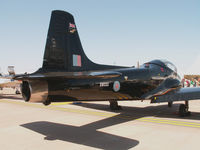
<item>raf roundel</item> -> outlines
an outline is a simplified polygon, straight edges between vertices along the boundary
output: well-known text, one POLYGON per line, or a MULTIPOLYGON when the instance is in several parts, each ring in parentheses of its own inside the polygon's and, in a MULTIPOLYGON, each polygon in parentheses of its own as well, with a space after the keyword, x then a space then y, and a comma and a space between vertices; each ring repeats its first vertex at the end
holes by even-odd
POLYGON ((117 92, 120 90, 120 82, 119 81, 115 81, 113 85, 113 89, 116 93, 117 92))

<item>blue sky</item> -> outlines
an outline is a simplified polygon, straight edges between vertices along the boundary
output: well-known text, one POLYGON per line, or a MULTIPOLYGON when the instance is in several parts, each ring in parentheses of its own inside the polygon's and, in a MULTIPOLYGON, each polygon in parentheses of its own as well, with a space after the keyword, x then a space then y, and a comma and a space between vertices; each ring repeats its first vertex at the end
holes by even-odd
POLYGON ((136 65, 137 61, 143 63, 155 59, 166 59, 174 63, 177 67, 180 74, 200 74, 200 1, 196 0, 119 0, 58 0, 54 1, 50 0, 36 0, 32 1, 22 0, 17 1, 5 0, 0 0, 0 45, 1 43, 0 66, 2 71, 6 72, 8 65, 14 65, 17 73, 32 72, 41 67, 51 11, 56 9, 68 11, 74 15, 76 23, 84 50, 90 59, 98 63, 122 65, 129 66, 136 65))

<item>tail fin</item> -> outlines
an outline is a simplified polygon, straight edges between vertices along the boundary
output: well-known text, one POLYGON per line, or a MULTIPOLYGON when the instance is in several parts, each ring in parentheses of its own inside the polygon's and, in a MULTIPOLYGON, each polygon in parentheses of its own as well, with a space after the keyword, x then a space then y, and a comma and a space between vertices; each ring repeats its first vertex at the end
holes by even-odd
POLYGON ((46 70, 54 70, 75 71, 83 71, 109 69, 118 68, 120 67, 114 66, 99 65, 94 63, 88 59, 84 52, 81 44, 76 26, 72 15, 68 13, 63 11, 55 10, 56 11, 52 11, 52 13, 48 33, 45 50, 44 58, 43 62, 43 66, 42 68, 46 70))

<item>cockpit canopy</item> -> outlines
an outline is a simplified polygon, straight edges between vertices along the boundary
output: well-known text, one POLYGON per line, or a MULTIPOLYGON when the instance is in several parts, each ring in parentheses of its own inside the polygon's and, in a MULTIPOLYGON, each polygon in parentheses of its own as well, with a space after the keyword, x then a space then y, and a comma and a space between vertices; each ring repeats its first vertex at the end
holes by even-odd
POLYGON ((154 60, 149 62, 148 62, 143 65, 146 69, 147 66, 148 68, 150 64, 158 65, 158 66, 170 69, 171 70, 176 73, 177 73, 177 69, 175 65, 172 63, 166 60, 154 60))

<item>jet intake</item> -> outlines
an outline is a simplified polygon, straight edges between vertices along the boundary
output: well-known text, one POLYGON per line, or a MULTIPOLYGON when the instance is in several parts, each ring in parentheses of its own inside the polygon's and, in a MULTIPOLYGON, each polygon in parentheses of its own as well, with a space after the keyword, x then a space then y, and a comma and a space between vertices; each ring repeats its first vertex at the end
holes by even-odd
POLYGON ((48 84, 46 80, 32 80, 28 81, 23 81, 21 85, 21 89, 22 95, 25 101, 30 102, 43 102, 47 100, 48 98, 48 84))

